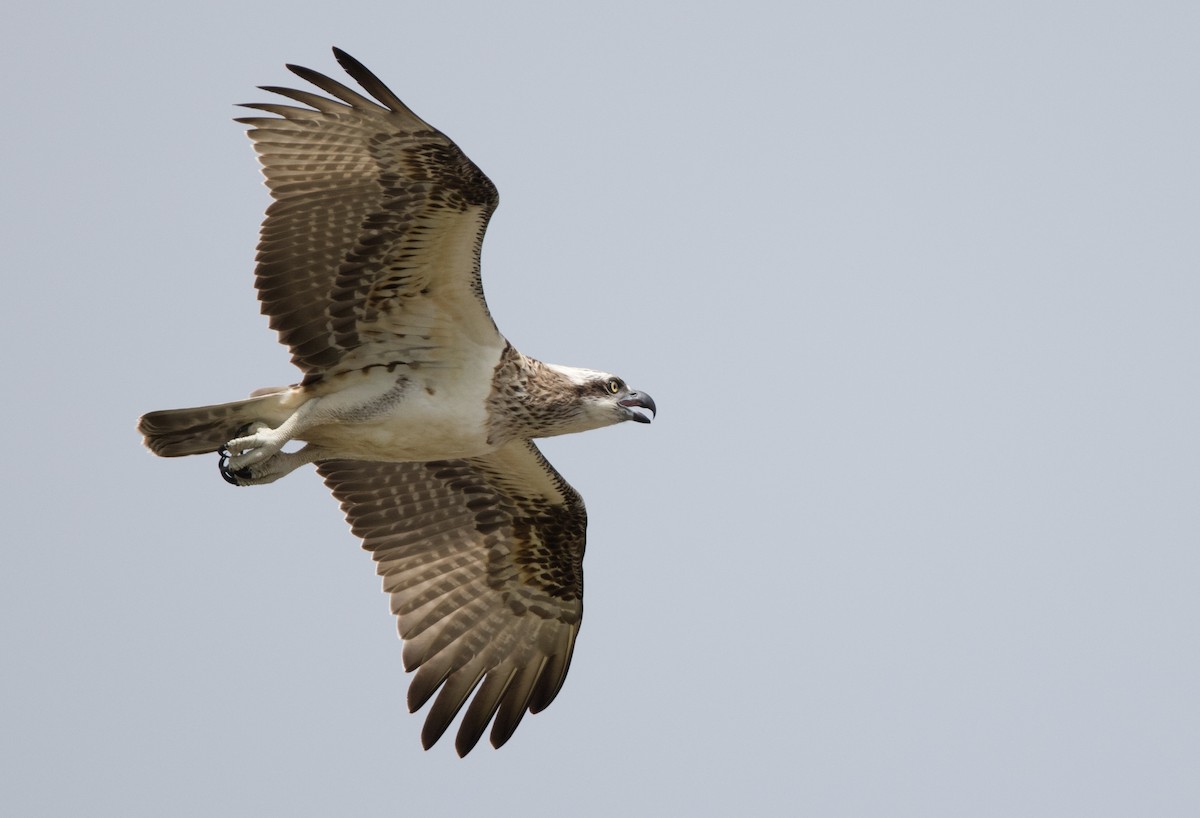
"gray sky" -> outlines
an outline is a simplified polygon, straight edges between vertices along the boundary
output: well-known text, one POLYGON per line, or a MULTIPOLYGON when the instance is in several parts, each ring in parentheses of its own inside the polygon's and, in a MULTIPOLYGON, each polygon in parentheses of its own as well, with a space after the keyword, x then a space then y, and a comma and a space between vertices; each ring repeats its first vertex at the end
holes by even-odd
POLYGON ((9 368, 0 612, 0 804, 9 815, 431 815, 568 811, 579 815, 1194 816, 1200 808, 1200 522, 1197 461, 1200 154, 1197 150, 1200 7, 1187 3, 603 3, 238 3, 39 3, 6 13, 3 220, 10 294, 0 304, 9 368), (235 490, 219 479, 214 458, 162 461, 142 451, 133 424, 142 411, 234 399, 296 377, 253 300, 252 253, 266 195, 232 103, 265 99, 254 85, 294 83, 284 61, 334 72, 331 44, 356 54, 424 118, 449 134, 496 182, 503 198, 484 247, 485 287, 499 326, 522 351, 549 361, 613 370, 657 399, 660 419, 547 442, 545 451, 588 501, 587 614, 568 682, 550 710, 525 720, 508 747, 456 759, 450 742, 420 751, 421 717, 406 714, 400 646, 371 562, 310 469, 269 487, 235 490))

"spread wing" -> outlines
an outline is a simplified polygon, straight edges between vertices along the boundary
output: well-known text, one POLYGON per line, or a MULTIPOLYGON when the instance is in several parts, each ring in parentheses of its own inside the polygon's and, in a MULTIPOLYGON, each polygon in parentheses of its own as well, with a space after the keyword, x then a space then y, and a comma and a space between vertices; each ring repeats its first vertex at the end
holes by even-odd
POLYGON ((353 531, 374 556, 402 636, 405 668, 416 671, 408 692, 409 710, 416 711, 440 688, 421 734, 426 749, 436 742, 478 685, 457 732, 456 749, 463 756, 473 748, 494 716, 490 739, 495 748, 505 744, 526 712, 540 712, 553 701, 567 673, 582 614, 582 565, 587 517, 581 497, 557 473, 531 441, 515 441, 486 457, 421 463, 326 461, 317 468, 343 507, 353 531))
POLYGON ((256 284, 262 309, 308 379, 373 363, 436 361, 453 356, 464 340, 495 346, 499 337, 486 306, 479 276, 479 256, 486 225, 499 200, 494 184, 448 138, 421 120, 366 68, 339 49, 333 49, 338 62, 374 99, 310 69, 288 65, 289 69, 330 96, 278 87, 262 87, 308 107, 260 102, 244 106, 275 115, 240 118, 248 126, 274 201, 267 210, 258 247, 256 284))

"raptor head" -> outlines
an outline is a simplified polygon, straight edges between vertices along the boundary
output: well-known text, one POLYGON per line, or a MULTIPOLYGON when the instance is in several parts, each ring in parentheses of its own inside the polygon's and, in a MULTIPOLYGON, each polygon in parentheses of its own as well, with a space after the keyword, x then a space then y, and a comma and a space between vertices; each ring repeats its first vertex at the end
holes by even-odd
POLYGON ((620 378, 610 373, 593 370, 559 366, 551 366, 553 370, 564 376, 570 383, 579 413, 577 420, 583 428, 597 428, 630 420, 640 423, 650 423, 652 417, 656 415, 656 404, 650 395, 632 389, 620 378), (648 410, 648 414, 638 410, 648 410))

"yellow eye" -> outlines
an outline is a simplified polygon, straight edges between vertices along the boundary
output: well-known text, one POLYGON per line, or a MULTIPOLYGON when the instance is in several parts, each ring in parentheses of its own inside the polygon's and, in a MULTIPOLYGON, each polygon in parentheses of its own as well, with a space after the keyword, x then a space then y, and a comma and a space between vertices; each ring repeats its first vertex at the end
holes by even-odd
POLYGON ((621 390, 621 382, 616 379, 610 379, 607 383, 607 387, 608 391, 612 394, 618 394, 621 390))

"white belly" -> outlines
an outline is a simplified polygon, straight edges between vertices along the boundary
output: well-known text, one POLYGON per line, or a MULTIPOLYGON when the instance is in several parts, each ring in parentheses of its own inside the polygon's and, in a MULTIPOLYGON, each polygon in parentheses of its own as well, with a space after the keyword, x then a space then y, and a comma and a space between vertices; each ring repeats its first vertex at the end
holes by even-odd
POLYGON ((392 461, 421 461, 479 456, 497 448, 488 443, 487 403, 495 361, 485 361, 470 369, 410 368, 397 366, 391 373, 383 366, 342 374, 312 389, 320 400, 318 421, 296 437, 331 452, 329 457, 392 461))

